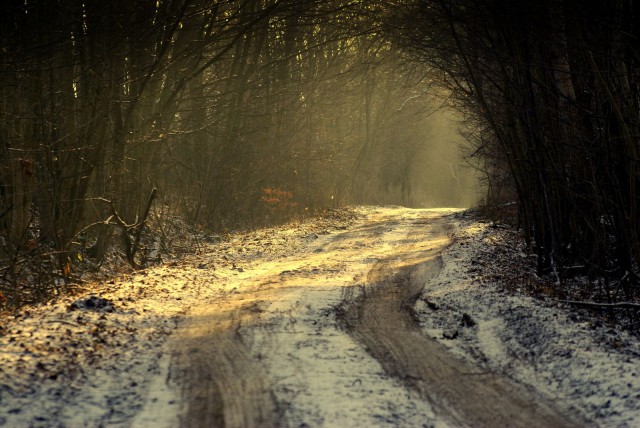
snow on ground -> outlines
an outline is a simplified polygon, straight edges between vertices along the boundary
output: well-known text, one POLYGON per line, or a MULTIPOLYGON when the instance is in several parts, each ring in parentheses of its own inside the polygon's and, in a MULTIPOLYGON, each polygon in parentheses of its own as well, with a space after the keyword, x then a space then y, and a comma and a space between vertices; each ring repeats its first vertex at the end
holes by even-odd
MULTIPOLYGON (((374 227, 366 227, 334 237, 326 236, 315 242, 308 254, 282 265, 278 263, 263 267, 261 272, 249 272, 253 281, 262 282, 269 273, 283 272, 269 295, 269 305, 261 315, 257 328, 243 329, 244 341, 252 343, 252 352, 262 363, 271 377, 275 397, 281 408, 287 427, 445 427, 436 418, 430 404, 421 399, 417 393, 406 389, 403 382, 386 374, 381 365, 341 328, 335 309, 342 303, 344 290, 350 288, 358 293, 369 270, 376 261, 394 256, 404 246, 411 222, 425 219, 425 211, 394 209, 372 210, 367 214, 382 222, 374 227)), ((439 217, 453 210, 432 211, 427 215, 439 217)))
POLYGON ((0 425, 45 427, 58 426, 93 426, 125 423, 145 405, 145 391, 150 381, 159 370, 159 362, 163 352, 163 343, 176 326, 177 321, 185 309, 181 294, 182 288, 187 286, 188 278, 179 278, 162 267, 131 277, 125 277, 110 284, 100 284, 84 295, 64 298, 45 306, 26 309, 18 315, 4 320, 0 342, 0 425), (102 309, 94 305, 74 305, 75 302, 93 302, 111 302, 102 309), (101 298, 89 300, 89 294, 99 294, 101 298))
MULTIPOLYGON (((278 262, 295 255, 316 254, 318 247, 333 245, 332 238, 377 210, 371 208, 345 214, 233 236, 221 243, 203 245, 198 255, 93 286, 78 296, 61 298, 50 304, 26 309, 14 316, 2 316, 0 330, 0 426, 15 427, 152 426, 176 426, 180 399, 166 379, 170 362, 167 338, 194 305, 215 301, 236 291, 251 272, 259 272, 262 260, 278 262), (92 294, 112 304, 99 308, 101 300, 86 300, 92 294)), ((637 338, 585 316, 576 316, 573 308, 509 292, 494 281, 495 269, 508 269, 494 254, 504 250, 502 231, 466 215, 457 215, 456 243, 444 253, 444 271, 426 287, 415 311, 426 333, 443 342, 452 352, 478 364, 481 370, 507 374, 570 409, 576 409, 600 427, 640 427, 640 345, 637 338)), ((415 397, 390 378, 383 391, 371 388, 367 376, 384 377, 380 367, 334 325, 332 308, 340 299, 340 286, 356 266, 335 258, 333 268, 325 270, 329 287, 317 286, 313 293, 290 294, 279 311, 275 301, 273 323, 289 324, 290 347, 280 351, 298 358, 326 360, 322 371, 306 371, 282 358, 266 361, 275 377, 277 400, 294 403, 286 409, 289 421, 309 421, 310 426, 354 426, 373 422, 379 426, 419 426, 423 423, 437 424, 428 405, 416 404, 415 397), (317 396, 334 394, 333 411, 349 416, 358 402, 370 403, 371 413, 347 420, 335 420, 317 396), (330 374, 340 380, 337 391, 327 380, 330 374), (342 363, 328 357, 344 349, 342 363)), ((357 264, 390 250, 388 241, 369 246, 344 242, 343 249, 362 254, 357 264)), ((281 338, 253 337, 256 352, 274 346, 281 338)), ((517 266, 528 264, 528 257, 518 250, 502 256, 517 266)), ((293 268, 318 274, 312 264, 301 262, 293 268)), ((279 272, 286 278, 287 267, 279 272)))
POLYGON ((84 292, 72 297, 63 297, 46 305, 25 308, 17 315, 3 315, 0 324, 0 426, 15 427, 36 427, 149 426, 162 419, 164 426, 176 426, 177 415, 180 404, 174 390, 166 385, 170 350, 165 345, 168 337, 175 329, 180 319, 195 305, 231 293, 237 284, 231 281, 256 261, 277 259, 301 251, 318 237, 346 229, 358 214, 352 210, 332 212, 323 217, 289 225, 230 235, 226 241, 213 244, 203 244, 193 256, 106 282, 89 285, 84 292), (103 308, 80 304, 78 309, 72 309, 74 302, 96 302, 89 296, 97 296, 110 304, 103 308))
POLYGON ((455 243, 444 255, 444 268, 440 275, 425 288, 416 308, 422 327, 426 333, 445 344, 452 352, 479 365, 482 370, 506 374, 532 389, 536 389, 566 409, 579 411, 597 426, 616 427, 640 427, 640 341, 628 333, 551 299, 538 299, 521 295, 524 287, 510 292, 497 278, 504 278, 505 270, 529 266, 530 258, 522 252, 505 245, 507 231, 474 220, 467 215, 459 217, 460 223, 455 243), (509 254, 499 256, 506 248, 512 248, 509 254))

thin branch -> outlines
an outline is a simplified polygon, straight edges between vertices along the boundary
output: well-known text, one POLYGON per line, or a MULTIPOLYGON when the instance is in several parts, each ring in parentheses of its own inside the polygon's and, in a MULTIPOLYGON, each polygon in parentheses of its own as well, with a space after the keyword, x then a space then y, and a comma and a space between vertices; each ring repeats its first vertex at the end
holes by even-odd
POLYGON ((590 302, 580 301, 562 300, 559 302, 571 305, 578 306, 598 308, 605 309, 609 308, 614 309, 633 309, 640 310, 640 304, 632 303, 628 302, 612 303, 604 303, 590 302))

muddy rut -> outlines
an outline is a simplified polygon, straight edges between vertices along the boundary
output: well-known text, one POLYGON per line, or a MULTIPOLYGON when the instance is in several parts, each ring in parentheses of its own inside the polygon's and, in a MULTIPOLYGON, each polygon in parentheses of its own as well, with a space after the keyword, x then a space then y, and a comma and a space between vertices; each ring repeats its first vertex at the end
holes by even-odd
POLYGON ((243 319, 251 317, 251 310, 241 306, 232 307, 215 312, 195 310, 181 328, 183 334, 177 343, 172 372, 172 376, 179 385, 185 406, 180 417, 182 427, 267 427, 280 425, 276 404, 270 390, 270 385, 261 364, 253 359, 250 351, 237 334, 243 319))
MULTIPOLYGON (((482 373, 478 369, 451 355, 444 346, 422 333, 412 315, 416 301, 424 287, 442 269, 442 261, 438 255, 444 247, 437 247, 422 253, 412 264, 410 255, 405 253, 403 258, 393 258, 378 262, 368 275, 366 288, 362 294, 355 298, 351 289, 346 289, 341 317, 348 332, 356 338, 369 353, 381 363, 387 373, 401 380, 409 387, 418 391, 422 397, 432 403, 435 410, 443 419, 457 426, 490 427, 578 427, 577 422, 563 415, 552 405, 504 377, 491 373, 482 373)), ((449 225, 434 223, 432 227, 432 240, 439 240, 446 235, 449 225)))
MULTIPOLYGON (((329 237, 304 254, 246 272, 237 278, 239 290, 219 301, 205 302, 193 310, 183 323, 174 341, 174 356, 170 375, 172 383, 178 386, 184 403, 180 420, 184 427, 249 427, 294 426, 290 414, 291 400, 283 400, 284 376, 273 369, 302 361, 296 350, 322 345, 315 358, 339 361, 347 353, 329 343, 340 335, 360 347, 361 358, 374 358, 386 373, 404 386, 410 395, 429 403, 441 425, 485 427, 522 426, 569 427, 578 425, 535 394, 497 374, 485 373, 453 356, 440 344, 422 333, 413 315, 414 305, 423 288, 442 268, 441 253, 450 244, 454 223, 449 215, 424 211, 405 217, 383 213, 351 230, 329 237), (312 295, 324 298, 318 310, 314 309, 312 295), (302 326, 306 323, 311 329, 309 334, 302 326)), ((348 420, 332 421, 330 415, 315 418, 315 424, 302 423, 305 414, 295 419, 295 426, 351 426, 348 420)), ((308 377, 330 376, 316 371, 314 360, 305 360, 302 370, 308 370, 308 377)), ((308 392, 303 383, 293 395, 302 396, 308 392)), ((343 379, 324 379, 337 385, 343 379)), ((350 383, 356 385, 364 383, 359 378, 350 383)))

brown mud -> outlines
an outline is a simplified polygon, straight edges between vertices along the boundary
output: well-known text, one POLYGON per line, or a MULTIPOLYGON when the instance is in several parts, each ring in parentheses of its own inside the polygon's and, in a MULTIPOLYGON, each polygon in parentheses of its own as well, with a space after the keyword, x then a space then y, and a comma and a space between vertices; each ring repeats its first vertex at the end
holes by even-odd
POLYGON ((209 312, 193 313, 179 331, 181 339, 176 347, 178 351, 174 354, 174 367, 171 374, 175 382, 179 383, 185 407, 180 418, 181 427, 266 427, 279 425, 279 416, 266 374, 260 363, 252 358, 250 350, 236 333, 243 321, 247 321, 251 316, 251 310, 243 306, 233 305, 229 309, 218 312, 209 312))
POLYGON ((413 311, 416 301, 426 284, 439 273, 443 265, 439 255, 450 242, 446 235, 451 226, 439 220, 430 225, 432 237, 429 241, 441 243, 428 251, 406 251, 386 260, 379 261, 369 273, 364 291, 357 297, 353 297, 353 289, 346 289, 344 293, 344 305, 340 312, 345 328, 383 367, 388 374, 399 379, 431 403, 437 414, 446 421, 456 426, 491 427, 576 427, 582 425, 564 415, 550 403, 507 378, 495 373, 484 373, 453 355, 441 344, 426 336, 415 322, 413 311))

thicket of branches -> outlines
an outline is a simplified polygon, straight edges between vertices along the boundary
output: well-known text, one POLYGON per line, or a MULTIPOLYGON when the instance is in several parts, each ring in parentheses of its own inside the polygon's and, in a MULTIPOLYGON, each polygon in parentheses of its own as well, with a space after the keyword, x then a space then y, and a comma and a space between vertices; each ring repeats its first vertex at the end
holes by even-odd
POLYGON ((0 7, 0 297, 14 305, 38 297, 24 292, 29 283, 66 284, 72 279, 74 262, 89 258, 98 266, 110 249, 118 248, 133 266, 141 265, 141 234, 152 205, 214 230, 265 224, 342 203, 414 203, 411 178, 421 142, 413 130, 422 126, 432 106, 429 81, 434 79, 451 94, 451 104, 466 114, 466 132, 487 181, 490 199, 517 198, 521 223, 538 256, 538 271, 557 281, 579 274, 602 278, 611 294, 617 291, 629 299, 637 290, 640 255, 639 181, 640 155, 640 3, 630 0, 585 3, 572 0, 547 0, 533 3, 496 0, 406 0, 399 2, 329 0, 143 0, 139 1, 7 0, 0 7), (390 34, 411 56, 402 59, 381 34, 390 34))
POLYGON ((549 275, 555 282, 580 273, 602 278, 611 294, 602 298, 631 298, 637 290, 640 255, 640 107, 640 2, 629 0, 600 1, 550 0, 527 2, 495 0, 420 0, 404 2, 402 9, 391 12, 392 31, 415 58, 441 71, 441 83, 452 91, 454 104, 467 114, 468 134, 489 178, 489 186, 495 198, 512 189, 519 204, 520 220, 528 238, 537 250, 539 273, 549 275))
POLYGON ((379 35, 379 11, 366 2, 303 0, 108 0, 6 0, 0 6, 0 300, 13 306, 40 298, 73 281, 77 263, 90 259, 98 267, 110 249, 117 248, 134 267, 143 264, 141 235, 150 210, 157 207, 214 230, 244 226, 256 226, 342 203, 375 202, 411 203, 410 169, 419 141, 410 133, 429 111, 428 85, 416 68, 408 67, 379 35), (34 290, 33 284, 47 285, 34 290))

